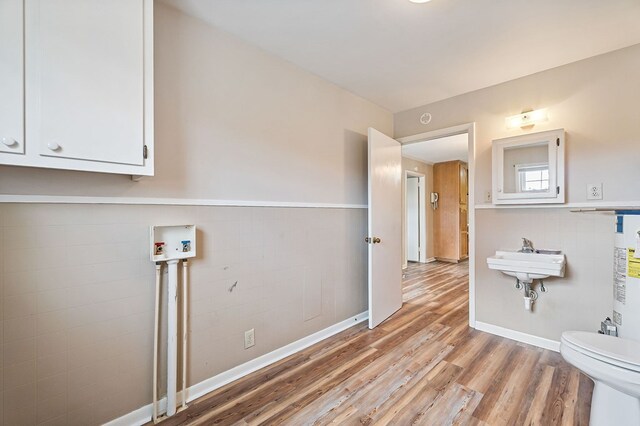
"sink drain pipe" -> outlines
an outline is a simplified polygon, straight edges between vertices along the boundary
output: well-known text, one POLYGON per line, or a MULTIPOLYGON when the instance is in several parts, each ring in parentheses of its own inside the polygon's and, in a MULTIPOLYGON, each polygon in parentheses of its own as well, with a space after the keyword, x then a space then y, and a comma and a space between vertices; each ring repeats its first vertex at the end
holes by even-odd
MULTIPOLYGON (((520 289, 524 288, 524 307, 526 311, 531 311, 534 303, 537 299, 538 295, 536 291, 532 289, 532 285, 533 281, 527 282, 523 282, 516 278, 516 289, 520 289)), ((541 281, 542 291, 546 291, 541 281)))

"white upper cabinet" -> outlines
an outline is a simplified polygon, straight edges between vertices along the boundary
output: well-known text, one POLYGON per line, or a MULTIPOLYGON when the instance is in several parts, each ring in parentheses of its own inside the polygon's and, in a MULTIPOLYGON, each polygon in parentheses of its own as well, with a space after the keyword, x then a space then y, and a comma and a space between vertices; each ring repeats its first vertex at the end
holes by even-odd
POLYGON ((139 175, 153 175, 153 0, 24 0, 24 48, 25 156, 16 156, 0 155, 0 162, 6 164, 139 175))
POLYGON ((139 0, 29 0, 27 12, 27 84, 26 97, 28 121, 27 132, 30 144, 36 144, 41 155, 128 164, 141 165, 143 161, 144 66, 143 59, 143 3, 139 0))
POLYGON ((23 95, 24 89, 23 74, 24 70, 23 45, 23 0, 0 0, 0 153, 23 154, 25 149, 24 142, 24 119, 23 115, 24 105, 23 95))

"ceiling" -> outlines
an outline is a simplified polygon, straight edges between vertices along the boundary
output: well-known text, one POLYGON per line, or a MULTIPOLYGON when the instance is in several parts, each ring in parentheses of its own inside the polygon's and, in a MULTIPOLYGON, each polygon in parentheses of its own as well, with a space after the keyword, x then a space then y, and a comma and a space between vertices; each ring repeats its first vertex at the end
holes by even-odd
POLYGON ((391 111, 396 112, 500 83, 617 49, 640 43, 640 0, 433 0, 423 5, 404 0, 164 0, 164 2, 299 66, 391 111))
POLYGON ((402 156, 418 160, 430 164, 454 160, 461 160, 466 162, 468 158, 468 135, 466 134, 451 136, 415 143, 402 145, 402 156))

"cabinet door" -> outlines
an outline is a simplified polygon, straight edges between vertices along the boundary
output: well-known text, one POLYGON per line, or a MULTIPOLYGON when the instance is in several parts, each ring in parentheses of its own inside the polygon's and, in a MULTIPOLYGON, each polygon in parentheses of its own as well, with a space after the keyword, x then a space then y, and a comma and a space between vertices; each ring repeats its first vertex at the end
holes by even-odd
POLYGON ((466 163, 460 163, 460 176, 459 180, 460 184, 459 194, 460 200, 458 201, 462 204, 467 204, 468 194, 468 169, 466 163))
POLYGON ((459 229, 460 233, 459 250, 459 255, 460 259, 468 258, 468 210, 466 204, 461 204, 459 212, 459 229))
POLYGON ((0 0, 0 143, 0 152, 24 154, 24 147, 23 84, 23 53, 24 49, 23 40, 23 0, 0 0))
POLYGON ((26 134, 30 144, 43 156, 135 165, 143 165, 144 127, 144 33, 143 28, 144 0, 26 0, 26 93, 27 121, 26 134))
POLYGON ((463 259, 468 258, 468 233, 466 232, 461 232, 460 235, 460 259, 463 259))
POLYGON ((460 229, 459 225, 460 217, 459 190, 460 186, 459 169, 459 161, 448 161, 450 162, 436 163, 433 167, 433 190, 439 194, 438 209, 434 211, 434 225, 435 257, 440 259, 455 260, 459 259, 459 237, 460 229))

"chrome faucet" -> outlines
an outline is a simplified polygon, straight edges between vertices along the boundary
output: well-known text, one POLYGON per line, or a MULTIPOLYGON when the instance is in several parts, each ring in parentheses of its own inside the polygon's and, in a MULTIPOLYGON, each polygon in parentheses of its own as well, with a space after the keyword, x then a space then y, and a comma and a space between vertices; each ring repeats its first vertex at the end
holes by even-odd
POLYGON ((535 252, 532 242, 528 239, 523 237, 522 240, 522 247, 520 251, 520 252, 525 253, 533 253, 535 252))

